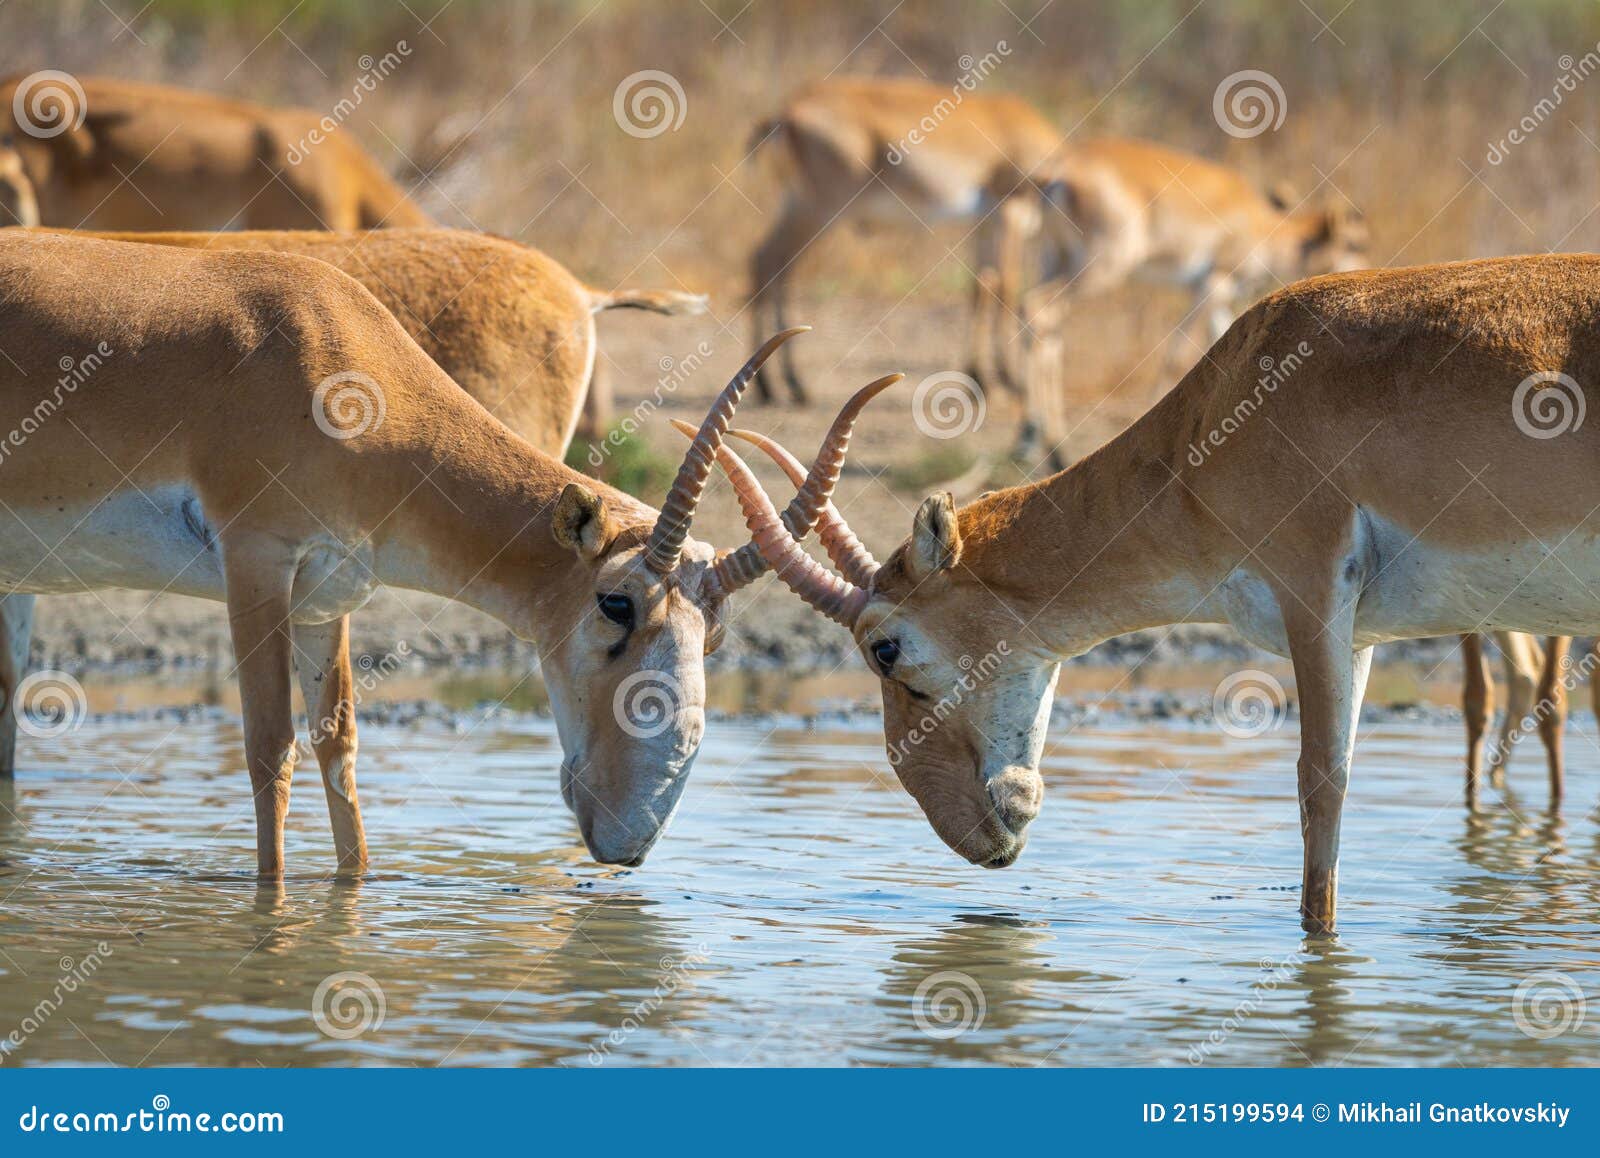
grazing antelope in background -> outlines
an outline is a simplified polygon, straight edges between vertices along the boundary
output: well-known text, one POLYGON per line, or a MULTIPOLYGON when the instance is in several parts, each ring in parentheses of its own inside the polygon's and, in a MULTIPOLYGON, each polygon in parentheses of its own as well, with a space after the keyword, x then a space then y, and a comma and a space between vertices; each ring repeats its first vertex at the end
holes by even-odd
MULTIPOLYGON (((1551 255, 1330 275, 1294 284, 1250 308, 1176 387, 1130 428, 1072 467, 1041 482, 994 492, 956 511, 948 495, 929 497, 916 514, 912 534, 883 565, 837 576, 801 553, 753 478, 729 450, 721 453, 762 554, 809 604, 847 626, 882 683, 888 752, 900 778, 950 847, 974 863, 999 868, 1017 860, 1043 797, 1040 760, 1059 663, 1117 634, 1182 622, 1229 623, 1252 643, 1292 659, 1300 716, 1299 798, 1303 847, 1302 924, 1315 933, 1335 928, 1340 821, 1374 643, 1487 629, 1579 634, 1600 621, 1600 432, 1580 426, 1547 438, 1529 438, 1522 408, 1532 387, 1559 373, 1578 383, 1600 383, 1600 257, 1551 255), (1314 351, 1291 381, 1250 410, 1260 361, 1306 342, 1314 351)), ((815 491, 826 499, 836 470, 815 491)))
POLYGON ((107 230, 352 229, 431 225, 430 219, 360 146, 349 129, 325 130, 323 115, 306 109, 274 109, 195 90, 46 72, 0 78, 0 224, 41 225, 107 230))
MULTIPOLYGON (((471 232, 437 229, 345 233, 283 232, 97 234, 101 238, 190 248, 279 252, 321 259, 360 281, 453 381, 534 448, 558 459, 564 455, 579 417, 596 356, 594 315, 605 310, 628 307, 669 314, 697 314, 706 308, 703 296, 671 291, 621 290, 609 293, 587 287, 552 258, 531 247, 471 232)), ((0 775, 14 770, 16 728, 14 693, 26 670, 34 617, 34 595, 13 593, 0 599, 0 775)))
MULTIPOLYGON (((776 116, 758 125, 747 148, 753 151, 769 141, 781 151, 782 214, 754 253, 751 264, 751 320, 755 331, 786 316, 789 279, 802 252, 833 225, 848 220, 906 225, 908 212, 923 220, 978 219, 976 271, 997 263, 998 230, 990 211, 1004 198, 1023 187, 1025 177, 1043 162, 1061 139, 1053 126, 1026 102, 1015 96, 974 92, 914 80, 854 77, 823 80, 800 90, 776 116)), ((803 405, 807 396, 789 349, 780 356, 791 399, 803 405)), ((975 281, 975 322, 989 323, 985 290, 975 281)), ((973 332, 973 373, 979 373, 979 350, 988 348, 989 338, 973 332)), ((757 383, 761 398, 770 401, 776 396, 764 372, 757 383)))
MULTIPOLYGON (((1186 286, 1193 295, 1192 314, 1203 315, 1208 334, 1201 351, 1217 340, 1245 305, 1267 290, 1310 275, 1359 269, 1367 264, 1368 234, 1362 215, 1342 201, 1326 207, 1298 208, 1285 193, 1263 194, 1235 169, 1146 141, 1107 137, 1064 146, 1031 176, 1039 198, 1027 209, 1020 199, 999 216, 1002 233, 996 290, 979 301, 997 320, 980 328, 996 335, 995 376, 1016 391, 1015 379, 1007 368, 1006 322, 1020 318, 1025 334, 1050 334, 1062 325, 1072 300, 1117 288, 1136 278, 1186 286), (1029 264, 1037 264, 1044 281, 1030 290, 1026 284, 1029 264), (1023 261, 1024 254, 1037 255, 1037 263, 1023 261)), ((1023 384, 1026 415, 1016 455, 1030 462, 1043 449, 1056 469, 1063 467, 1065 432, 1056 376, 1049 351, 1029 351, 1025 342, 1023 384)), ((1192 359, 1188 336, 1175 334, 1169 349, 1185 370, 1192 359)))
POLYGON ((368 859, 354 782, 355 729, 344 620, 382 584, 437 593, 476 606, 537 646, 562 746, 561 789, 592 855, 600 862, 638 864, 672 815, 704 729, 704 655, 718 646, 726 593, 737 585, 709 547, 687 537, 715 452, 738 400, 763 360, 796 330, 771 338, 718 396, 659 513, 533 449, 458 388, 359 283, 321 261, 291 255, 218 252, 0 231, 0 324, 8 356, 0 364, 0 547, 0 591, 42 593, 115 586, 209 597, 227 602, 243 706, 246 755, 256 808, 258 873, 269 879, 283 874, 283 828, 296 749, 289 683, 298 667, 342 870, 359 871, 368 859), (57 379, 59 367, 75 358, 71 378, 57 379))

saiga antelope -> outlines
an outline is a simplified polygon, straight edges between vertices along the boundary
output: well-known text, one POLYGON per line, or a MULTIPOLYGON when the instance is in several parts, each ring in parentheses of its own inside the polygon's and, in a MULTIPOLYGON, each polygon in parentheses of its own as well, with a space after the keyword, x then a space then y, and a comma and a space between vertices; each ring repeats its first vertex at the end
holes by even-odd
MULTIPOLYGON (((747 146, 750 152, 770 143, 781 156, 782 211, 752 257, 750 313, 756 333, 772 320, 782 327, 793 267, 806 248, 836 224, 849 221, 905 225, 909 214, 925 222, 962 218, 978 220, 975 272, 996 263, 998 236, 991 210, 1004 198, 1023 187, 1025 177, 1042 163, 1057 144, 1060 135, 1035 109, 1018 97, 903 79, 848 77, 820 81, 798 91, 777 115, 758 125, 747 146)), ((791 399, 803 405, 807 396, 789 349, 780 354, 791 399)), ((975 318, 989 321, 982 282, 974 280, 975 318)), ((771 401, 776 396, 764 371, 757 384, 762 399, 771 401)), ((978 374, 978 352, 990 343, 973 333, 973 373, 978 374)))
MULTIPOLYGON (((1117 288, 1136 278, 1185 286, 1193 295, 1192 315, 1202 316, 1209 335, 1198 351, 1217 340, 1243 307, 1264 291, 1307 276, 1358 269, 1367 264, 1368 234, 1362 214, 1341 200, 1324 207, 1298 207, 1285 192, 1263 193, 1234 168, 1146 141, 1107 137, 1064 146, 1031 176, 1037 200, 1014 199, 998 217, 1001 230, 995 292, 979 297, 980 332, 995 337, 988 376, 1023 394, 1026 417, 1016 454, 1029 462, 1043 450, 1056 470, 1065 465, 1057 367, 1039 364, 1059 357, 1048 345, 1034 351, 1023 341, 1021 387, 1008 367, 1014 320, 1026 335, 1048 334, 1062 326, 1072 301, 1117 288), (1030 290, 1027 285, 1030 266, 1036 266, 1043 281, 1030 290)), ((1181 330, 1169 343, 1168 364, 1178 355, 1184 370, 1193 359, 1181 330)))
POLYGON ((0 224, 43 225, 105 230, 350 229, 428 225, 432 222, 360 146, 347 126, 326 132, 323 115, 310 110, 270 108, 199 91, 45 71, 0 79, 0 224))
MULTIPOLYGON (((1551 808, 1558 806, 1564 794, 1563 736, 1567 714, 1570 638, 1559 636, 1548 639, 1543 650, 1532 636, 1515 632, 1493 633, 1502 655, 1508 694, 1499 740, 1488 750, 1487 764, 1493 783, 1501 783, 1512 747, 1530 723, 1539 734, 1546 756, 1551 808)), ((1484 738, 1493 714, 1493 680, 1479 634, 1461 636, 1464 675, 1463 712, 1467 733, 1467 778, 1469 803, 1474 801, 1485 751, 1484 738)), ((1600 720, 1600 679, 1591 679, 1591 692, 1596 718, 1600 720)), ((1591 651, 1587 664, 1592 666, 1600 651, 1591 651)))
MULTIPOLYGON (((631 307, 671 314, 702 313, 704 297, 671 291, 601 291, 588 287, 550 257, 533 248, 481 234, 444 229, 406 229, 349 233, 301 232, 145 233, 91 235, 106 239, 205 249, 265 251, 300 255, 325 261, 360 281, 454 382, 536 449, 558 459, 565 453, 582 408, 596 354, 594 315, 609 309, 631 307)), ((14 770, 16 728, 14 693, 25 672, 34 618, 34 595, 13 593, 0 600, 0 775, 14 770)), ((338 666, 348 669, 348 658, 341 653, 338 666)))
POLYGON ((243 702, 246 757, 255 800, 258 872, 267 879, 283 874, 283 828, 296 747, 289 686, 298 666, 342 871, 358 871, 368 859, 354 781, 355 738, 344 620, 382 584, 442 594, 482 609, 537 646, 564 754, 560 785, 592 855, 602 862, 638 864, 670 818, 704 730, 704 657, 721 639, 721 608, 737 579, 688 533, 723 430, 760 362, 797 330, 772 337, 718 396, 659 513, 533 449, 458 388, 363 287, 328 264, 292 255, 200 251, 21 232, 0 233, 0 323, 8 357, 0 362, 0 424, 10 427, 0 465, 0 590, 41 593, 113 586, 183 593, 226 601, 243 702), (75 360, 70 389, 56 376, 64 359, 75 360))
MULTIPOLYGON (((1119 634, 1181 622, 1229 623, 1249 641, 1292 660, 1300 715, 1299 800, 1303 843, 1302 920, 1312 933, 1335 928, 1340 823, 1374 643, 1487 629, 1576 635, 1600 621, 1600 432, 1580 426, 1547 438, 1529 438, 1517 408, 1556 372, 1579 384, 1600 382, 1600 257, 1551 255, 1330 275, 1294 284, 1248 309, 1173 390, 1127 430, 1072 467, 1041 482, 991 493, 957 511, 947 494, 923 502, 909 537, 882 566, 835 575, 800 552, 748 470, 725 448, 719 459, 732 476, 761 553, 809 604, 847 626, 882 685, 888 752, 900 778, 950 847, 974 863, 999 868, 1017 860, 1044 795, 1039 765, 1059 663, 1119 634), (1241 422, 1231 421, 1254 391, 1258 363, 1306 342, 1314 351, 1293 379, 1241 422)), ((816 493, 827 498, 835 470, 816 493)))

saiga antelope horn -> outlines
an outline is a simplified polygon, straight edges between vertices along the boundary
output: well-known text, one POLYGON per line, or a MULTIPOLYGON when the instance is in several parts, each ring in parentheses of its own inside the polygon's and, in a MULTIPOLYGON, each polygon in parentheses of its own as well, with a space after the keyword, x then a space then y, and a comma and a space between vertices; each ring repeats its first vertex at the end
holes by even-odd
POLYGON ((797 326, 770 337, 750 358, 717 397, 691 443, 648 539, 645 555, 647 565, 658 574, 666 574, 676 567, 715 458, 740 399, 762 365, 779 346, 792 337, 809 330, 810 326, 797 326))
POLYGON ((868 601, 868 590, 835 576, 805 553, 785 527, 777 511, 749 468, 734 452, 724 445, 718 448, 716 460, 733 485, 753 540, 765 561, 785 584, 812 607, 847 628, 851 628, 868 601))
MULTIPOLYGON (((865 406, 879 394, 905 377, 895 373, 876 380, 851 397, 836 416, 809 472, 782 445, 760 433, 730 429, 729 434, 757 445, 782 468, 799 491, 783 512, 782 523, 800 541, 816 526, 819 538, 831 561, 847 580, 866 588, 878 565, 829 500, 839 479, 854 425, 865 406)), ((719 561, 715 573, 723 593, 729 593, 753 581, 769 569, 756 544, 751 542, 719 561)))

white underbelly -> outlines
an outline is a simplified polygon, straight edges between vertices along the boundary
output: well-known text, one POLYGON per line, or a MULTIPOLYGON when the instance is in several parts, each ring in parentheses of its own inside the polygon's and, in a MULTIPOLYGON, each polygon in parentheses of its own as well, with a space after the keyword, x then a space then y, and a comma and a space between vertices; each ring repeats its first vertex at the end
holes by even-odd
POLYGON ((1379 555, 1383 565, 1361 598, 1357 623, 1358 631, 1385 640, 1477 630, 1514 630, 1545 634, 1588 634, 1600 627, 1600 535, 1580 531, 1542 545, 1537 542, 1504 544, 1467 550, 1451 549, 1380 533, 1379 555))
MULTIPOLYGON (((1496 630, 1565 635, 1591 634, 1600 629, 1600 534, 1577 532, 1545 542, 1527 541, 1460 549, 1435 544, 1369 515, 1362 533, 1371 537, 1359 553, 1373 560, 1374 573, 1365 576, 1355 604, 1354 643, 1358 648, 1394 640, 1496 630)), ((1288 643, 1277 596, 1266 572, 1247 567, 1235 571, 1218 589, 1209 606, 1250 641, 1269 650, 1287 655, 1288 643)))
POLYGON ((151 590, 169 589, 187 594, 220 599, 224 597, 221 564, 217 550, 191 528, 192 519, 184 515, 187 502, 198 515, 198 504, 189 489, 177 486, 119 492, 88 509, 66 502, 24 507, 8 506, 0 530, 0 586, 8 591, 46 593, 117 587, 151 590))
MULTIPOLYGON (((221 601, 226 598, 221 546, 193 491, 182 485, 119 492, 88 508, 67 503, 0 508, 0 592, 46 594, 116 587, 184 594, 221 601)), ((301 545, 292 593, 295 621, 322 622, 348 613, 365 603, 377 586, 368 545, 351 548, 320 533, 301 545)))

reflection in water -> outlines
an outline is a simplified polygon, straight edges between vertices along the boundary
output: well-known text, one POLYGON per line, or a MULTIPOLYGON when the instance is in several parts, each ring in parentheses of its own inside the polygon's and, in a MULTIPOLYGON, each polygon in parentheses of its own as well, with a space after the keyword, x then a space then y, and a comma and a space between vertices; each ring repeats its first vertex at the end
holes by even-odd
MULTIPOLYGON (((1576 1064, 1596 1057, 1600 1018, 1578 1018, 1554 1036, 1525 1033, 1518 986, 1549 974, 1599 1000, 1600 824, 1593 813, 1547 814, 1537 793, 1489 792, 1475 815, 1459 806, 1458 738, 1450 728, 1383 728, 1363 737, 1361 766, 1345 821, 1342 936, 1304 941, 1296 917, 1299 854, 1290 730, 1243 743, 1182 726, 1128 734, 1085 727, 1060 735, 1045 764, 1050 796, 1023 861, 1005 873, 977 870, 952 859, 884 768, 879 734, 722 725, 710 736, 671 832, 642 870, 603 869, 586 861, 556 791, 555 744, 547 724, 518 717, 458 732, 430 724, 364 731, 362 785, 375 871, 358 882, 331 879, 332 846, 314 775, 303 778, 292 809, 288 880, 260 888, 250 874, 254 827, 233 723, 93 722, 48 747, 30 743, 17 782, 0 781, 0 1032, 25 1029, 0 1064, 402 1065, 877 1064, 1147 1065, 1576 1064)), ((1594 800, 1599 780, 1575 743, 1569 801, 1594 800)), ((740 694, 769 700, 779 693, 754 681, 740 694)))

